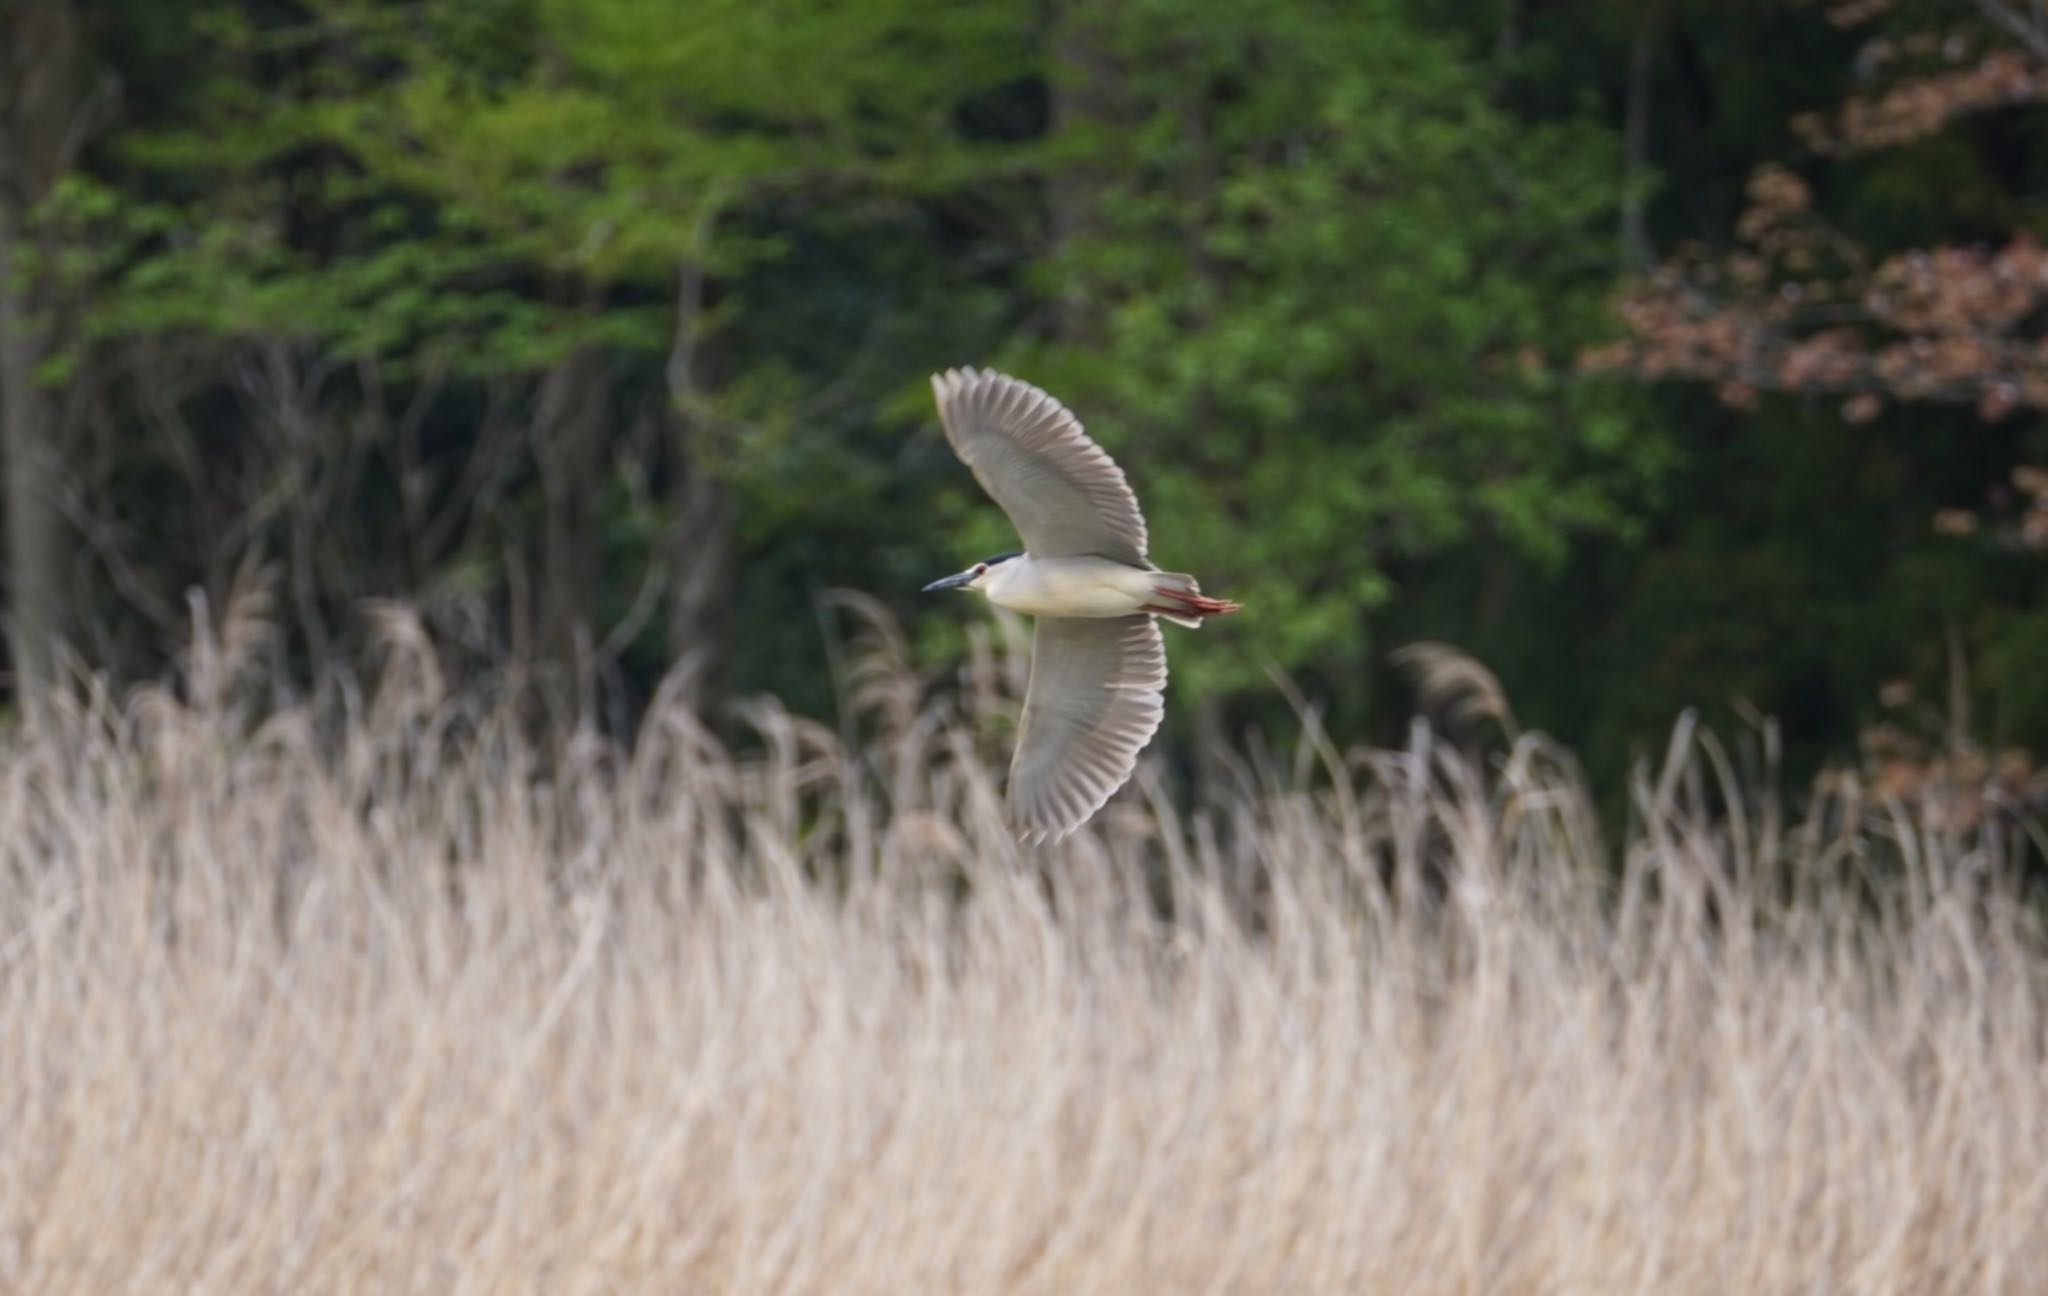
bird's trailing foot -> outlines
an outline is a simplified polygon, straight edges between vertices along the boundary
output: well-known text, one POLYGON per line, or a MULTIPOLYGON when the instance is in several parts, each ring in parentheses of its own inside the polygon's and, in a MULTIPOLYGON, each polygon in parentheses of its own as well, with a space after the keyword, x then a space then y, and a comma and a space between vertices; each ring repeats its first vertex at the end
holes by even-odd
POLYGON ((1208 597, 1196 592, 1165 586, 1154 586, 1154 596, 1161 602, 1149 603, 1141 610, 1179 621, 1225 615, 1239 611, 1242 605, 1233 601, 1208 597))

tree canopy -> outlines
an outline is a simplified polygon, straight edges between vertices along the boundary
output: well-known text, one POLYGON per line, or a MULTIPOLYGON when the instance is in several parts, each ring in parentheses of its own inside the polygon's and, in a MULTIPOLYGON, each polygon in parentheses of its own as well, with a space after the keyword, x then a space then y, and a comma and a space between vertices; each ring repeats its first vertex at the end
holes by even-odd
POLYGON ((52 642, 118 679, 159 672, 192 608, 267 597, 278 677, 301 682, 375 649, 378 602, 409 601, 483 679, 539 687, 559 714, 621 725, 679 661, 707 715, 759 690, 827 714, 835 666, 823 591, 854 587, 895 608, 935 666, 958 649, 962 617, 913 591, 969 554, 1011 548, 1004 523, 937 437, 923 376, 960 363, 1001 365, 1058 393, 1129 470, 1153 520, 1156 559, 1250 605, 1174 661, 1213 723, 1277 719, 1276 669, 1359 728, 1403 723, 1387 649, 1417 637, 1461 642, 1494 667, 1526 716, 1616 762, 1684 705, 1778 714, 1799 760, 1933 741, 1966 709, 1994 747, 2048 743, 2044 341, 2048 259, 2038 246, 2048 22, 2030 5, 1912 0, 1741 5, 1425 6, 1410 0, 958 5, 932 0, 339 0, 91 6, 32 0, 5 19, 12 65, 56 70, 0 88, 4 356, 11 694, 50 687, 52 642))

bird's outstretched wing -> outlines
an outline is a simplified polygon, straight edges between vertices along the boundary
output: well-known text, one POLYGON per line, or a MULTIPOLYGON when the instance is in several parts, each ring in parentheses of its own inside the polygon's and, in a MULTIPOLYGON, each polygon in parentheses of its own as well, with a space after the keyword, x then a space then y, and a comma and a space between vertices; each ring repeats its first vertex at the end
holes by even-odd
POLYGON ((1095 555, 1141 567, 1146 566, 1147 530, 1137 501, 1115 461, 1085 434, 1079 421, 1056 400, 1035 386, 992 371, 955 368, 931 379, 948 441, 1017 529, 1028 553, 1041 558, 1095 555))
POLYGON ((1031 669, 1008 790, 1011 817, 1020 835, 1029 843, 1058 840, 1085 822, 1129 779, 1140 753, 1160 725, 1167 674, 1163 637, 1150 615, 1117 618, 1038 618, 1031 669))

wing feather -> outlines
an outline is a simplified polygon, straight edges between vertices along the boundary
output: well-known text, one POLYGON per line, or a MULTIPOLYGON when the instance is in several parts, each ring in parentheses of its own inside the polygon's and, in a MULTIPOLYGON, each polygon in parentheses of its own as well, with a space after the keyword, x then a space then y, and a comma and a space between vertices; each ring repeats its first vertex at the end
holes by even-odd
POLYGON ((988 370, 956 369, 932 377, 935 396, 949 442, 1017 529, 1027 551, 1038 557, 1102 556, 1140 567, 1146 566, 1147 529, 1136 498, 1117 463, 1085 433, 1079 421, 1055 399, 1029 383, 988 370))
POLYGON ((1167 674, 1163 637, 1150 615, 1099 619, 1040 618, 1036 625, 1031 672, 1009 784, 1010 813, 1020 834, 1029 842, 1059 840, 1085 822, 1130 778, 1140 754, 1160 725, 1167 674))

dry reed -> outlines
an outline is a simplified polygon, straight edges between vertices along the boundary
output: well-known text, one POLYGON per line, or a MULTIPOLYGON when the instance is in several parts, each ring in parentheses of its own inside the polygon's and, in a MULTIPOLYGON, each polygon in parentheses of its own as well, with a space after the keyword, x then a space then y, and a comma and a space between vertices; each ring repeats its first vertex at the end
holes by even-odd
MULTIPOLYGON (((1254 1292, 1525 1293, 2034 1292, 2048 1282, 2048 1110, 2042 933, 2012 887, 2013 821, 1938 832, 1917 809, 1825 795, 1792 820, 1744 790, 1718 747, 1687 728, 1638 784, 1628 841, 1605 846, 1572 765, 1533 735, 1482 765, 1417 734, 1405 751, 1341 753, 1313 728, 1290 762, 1245 762, 1191 814, 1146 783, 1061 850, 1023 852, 1003 829, 985 737, 999 722, 927 701, 881 629, 850 668, 842 733, 758 706, 745 756, 661 703, 629 749, 579 741, 542 762, 508 717, 445 697, 425 643, 401 632, 378 693, 247 715, 220 647, 195 653, 192 689, 86 701, 0 744, 0 1288, 17 1292, 1254 1292)), ((1014 664, 985 645, 969 711, 1002 711, 1014 664)))

